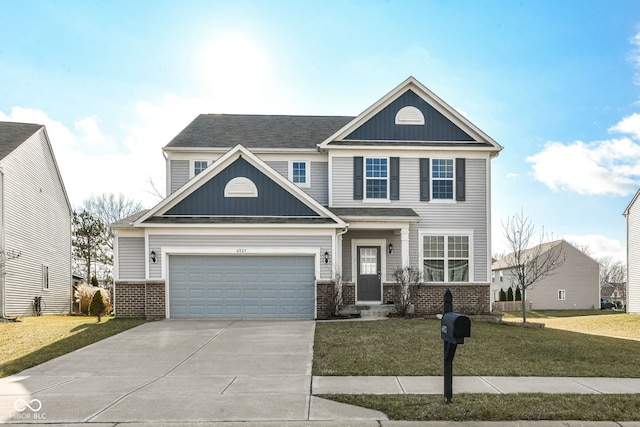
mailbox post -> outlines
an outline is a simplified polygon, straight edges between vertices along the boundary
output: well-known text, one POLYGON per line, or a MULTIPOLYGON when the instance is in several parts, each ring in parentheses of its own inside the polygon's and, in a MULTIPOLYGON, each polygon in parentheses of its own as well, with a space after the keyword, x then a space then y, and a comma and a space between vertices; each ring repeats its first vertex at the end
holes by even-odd
POLYGON ((445 303, 445 312, 442 317, 441 324, 441 337, 444 342, 444 394, 446 403, 451 403, 452 397, 453 361, 458 344, 464 344, 464 337, 470 337, 470 319, 466 316, 451 311, 447 312, 447 309, 452 310, 452 300, 450 290, 447 290, 444 301, 445 303))

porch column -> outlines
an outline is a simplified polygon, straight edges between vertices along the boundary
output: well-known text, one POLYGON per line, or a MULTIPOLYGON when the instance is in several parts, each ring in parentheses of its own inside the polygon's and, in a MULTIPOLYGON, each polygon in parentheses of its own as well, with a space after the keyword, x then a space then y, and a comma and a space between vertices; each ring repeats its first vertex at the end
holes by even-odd
POLYGON ((401 229, 401 265, 404 267, 409 266, 410 262, 409 257, 409 228, 407 227, 401 229))

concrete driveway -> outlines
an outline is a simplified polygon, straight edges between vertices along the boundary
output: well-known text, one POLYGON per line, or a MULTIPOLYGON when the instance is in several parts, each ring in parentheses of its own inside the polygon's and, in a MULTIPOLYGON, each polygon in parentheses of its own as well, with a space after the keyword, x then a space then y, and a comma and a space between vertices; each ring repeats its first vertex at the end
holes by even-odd
POLYGON ((200 320, 188 321, 166 320, 146 324, 17 374, 0 380, 0 422, 17 423, 41 422, 54 423, 115 423, 122 422, 167 423, 229 421, 292 421, 385 418, 382 414, 310 396, 313 343, 315 325, 314 321, 218 321, 200 320))

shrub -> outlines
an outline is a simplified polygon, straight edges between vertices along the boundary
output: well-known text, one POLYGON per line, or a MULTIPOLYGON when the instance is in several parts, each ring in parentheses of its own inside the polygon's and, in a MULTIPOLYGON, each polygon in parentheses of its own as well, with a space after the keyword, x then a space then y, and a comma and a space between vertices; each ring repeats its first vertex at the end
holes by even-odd
POLYGON ((96 275, 94 273, 91 278, 91 285, 95 287, 97 287, 99 286, 99 282, 96 275))
POLYGON ((514 297, 513 290, 510 286, 507 291, 507 300, 510 301, 514 301, 514 297))
POLYGON ((519 286, 517 289, 516 287, 515 297, 515 301, 521 301, 521 292, 519 286))
POLYGON ((422 275, 418 268, 413 266, 397 267, 394 273, 394 278, 396 282, 395 291, 395 305, 398 315, 403 316, 407 316, 410 304, 410 300, 412 291, 420 286, 422 275))
POLYGON ((101 316, 107 312, 108 307, 104 297, 103 298, 102 292, 98 289, 94 294, 90 306, 89 311, 90 315, 98 316, 98 322, 102 321, 101 320, 101 316))
POLYGON ((505 289, 501 289, 500 292, 499 296, 499 300, 502 302, 507 301, 507 295, 504 290, 505 289))
POLYGON ((86 283, 81 283, 76 286, 74 293, 75 300, 78 304, 79 308, 79 313, 89 314, 89 308, 95 293, 99 290, 101 290, 102 296, 106 303, 107 307, 107 312, 111 311, 111 296, 110 292, 106 289, 101 288, 92 286, 86 283))

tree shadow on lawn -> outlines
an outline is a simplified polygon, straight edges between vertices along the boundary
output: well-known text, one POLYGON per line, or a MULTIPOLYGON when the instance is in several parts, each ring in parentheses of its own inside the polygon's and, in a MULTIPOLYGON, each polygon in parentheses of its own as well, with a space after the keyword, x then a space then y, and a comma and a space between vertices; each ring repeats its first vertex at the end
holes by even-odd
POLYGON ((147 321, 144 319, 112 319, 108 322, 94 323, 88 323, 76 326, 71 330, 74 334, 37 349, 25 355, 0 364, 0 378, 15 374, 27 369, 84 347, 139 325, 147 321))

